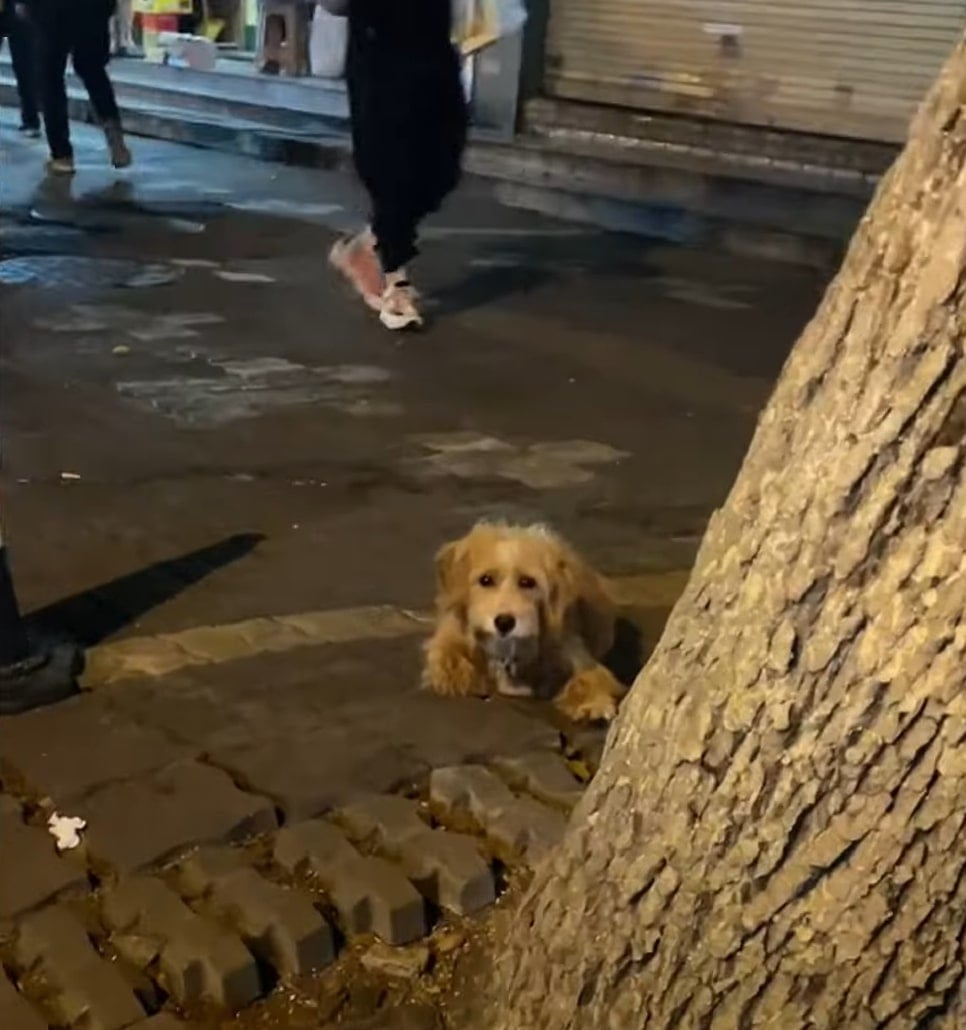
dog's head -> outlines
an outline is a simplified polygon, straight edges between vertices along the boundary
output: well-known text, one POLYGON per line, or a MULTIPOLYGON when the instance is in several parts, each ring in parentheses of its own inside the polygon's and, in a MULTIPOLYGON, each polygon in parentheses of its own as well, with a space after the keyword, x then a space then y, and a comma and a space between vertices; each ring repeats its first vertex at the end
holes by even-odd
POLYGON ((517 527, 482 523, 461 539, 445 545, 436 555, 438 610, 456 615, 468 634, 492 659, 508 665, 532 665, 551 639, 560 635, 567 610, 575 601, 573 579, 565 546, 554 533, 541 526, 517 527))

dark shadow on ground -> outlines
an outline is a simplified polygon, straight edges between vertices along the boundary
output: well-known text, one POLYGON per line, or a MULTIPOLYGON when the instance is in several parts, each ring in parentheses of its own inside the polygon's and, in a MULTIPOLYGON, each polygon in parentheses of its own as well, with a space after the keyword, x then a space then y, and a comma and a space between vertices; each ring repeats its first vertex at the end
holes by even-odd
POLYGON ((517 266, 477 270, 471 275, 436 291, 433 296, 433 317, 447 316, 487 306, 512 294, 527 293, 551 281, 555 277, 545 268, 517 266))
POLYGON ((150 610, 175 597, 216 571, 246 557, 265 539, 260 533, 236 534, 214 544, 171 559, 158 562, 130 574, 71 596, 30 614, 28 624, 31 631, 55 637, 68 637, 84 647, 95 645, 137 620, 150 610))
POLYGON ((589 232, 571 237, 525 239, 521 241, 484 242, 477 240, 463 242, 469 270, 458 279, 448 282, 433 291, 432 297, 434 317, 454 314, 484 307, 514 295, 525 295, 560 278, 563 273, 579 272, 586 276, 651 278, 659 274, 659 269, 647 261, 653 242, 634 237, 622 237, 589 232))
POLYGON ((605 664, 620 682, 628 687, 632 685, 643 665, 645 658, 645 641, 641 628, 627 618, 619 617, 616 624, 614 642, 610 651, 605 658, 605 664))

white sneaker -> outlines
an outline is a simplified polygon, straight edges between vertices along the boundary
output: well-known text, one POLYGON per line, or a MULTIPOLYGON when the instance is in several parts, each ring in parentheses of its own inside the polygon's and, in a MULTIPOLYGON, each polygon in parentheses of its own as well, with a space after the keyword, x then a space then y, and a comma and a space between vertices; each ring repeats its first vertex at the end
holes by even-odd
POLYGON ((393 331, 398 331, 422 327, 424 323, 423 318, 417 306, 418 293, 408 280, 403 275, 390 281, 383 293, 379 317, 384 326, 393 331))

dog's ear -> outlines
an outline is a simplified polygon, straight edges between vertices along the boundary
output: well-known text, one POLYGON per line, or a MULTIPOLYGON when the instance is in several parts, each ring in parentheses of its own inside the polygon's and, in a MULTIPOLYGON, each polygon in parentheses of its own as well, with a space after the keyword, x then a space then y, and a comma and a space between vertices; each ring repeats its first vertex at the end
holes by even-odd
POLYGON ((436 585, 436 598, 437 608, 441 611, 457 609, 464 603, 467 583, 466 564, 467 555, 464 541, 460 540, 445 544, 438 551, 435 557, 436 585))
POLYGON ((548 589, 546 608, 546 631, 551 638, 560 642, 572 631, 577 618, 580 598, 574 567, 566 554, 555 553, 549 564, 547 577, 548 589))
POLYGON ((572 553, 560 556, 556 579, 551 580, 550 603, 548 607, 548 630, 561 642, 570 636, 578 635, 591 654, 599 660, 609 651, 613 643, 617 610, 605 581, 577 555, 572 553))

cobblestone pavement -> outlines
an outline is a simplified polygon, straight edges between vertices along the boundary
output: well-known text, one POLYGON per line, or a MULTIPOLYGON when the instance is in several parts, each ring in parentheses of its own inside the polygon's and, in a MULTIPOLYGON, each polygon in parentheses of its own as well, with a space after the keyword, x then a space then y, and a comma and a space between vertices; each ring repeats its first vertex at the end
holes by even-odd
MULTIPOLYGON (((131 174, 108 175, 92 133, 78 131, 80 173, 72 184, 40 180, 41 151, 0 131, 5 158, 0 234, 3 515, 19 589, 35 631, 71 635, 89 647, 84 694, 58 707, 0 721, 0 1020, 2 1029, 218 1026, 310 1027, 377 1010, 389 984, 427 981, 554 845, 599 758, 604 735, 560 723, 534 703, 441 700, 415 690, 436 546, 483 515, 554 521, 619 587, 627 621, 621 672, 632 677, 680 590, 707 516, 725 495, 770 384, 822 286, 809 274, 777 264, 671 250, 504 210, 472 182, 429 230, 419 280, 434 303, 434 325, 421 337, 391 338, 329 276, 324 257, 337 231, 358 223, 356 195, 347 180, 138 140, 131 174), (52 813, 86 820, 79 847, 59 855, 45 824, 52 813), (326 1002, 317 987, 344 967, 356 971, 326 1002)), ((398 1027, 438 1027, 438 1013, 413 1003, 398 1027)))

